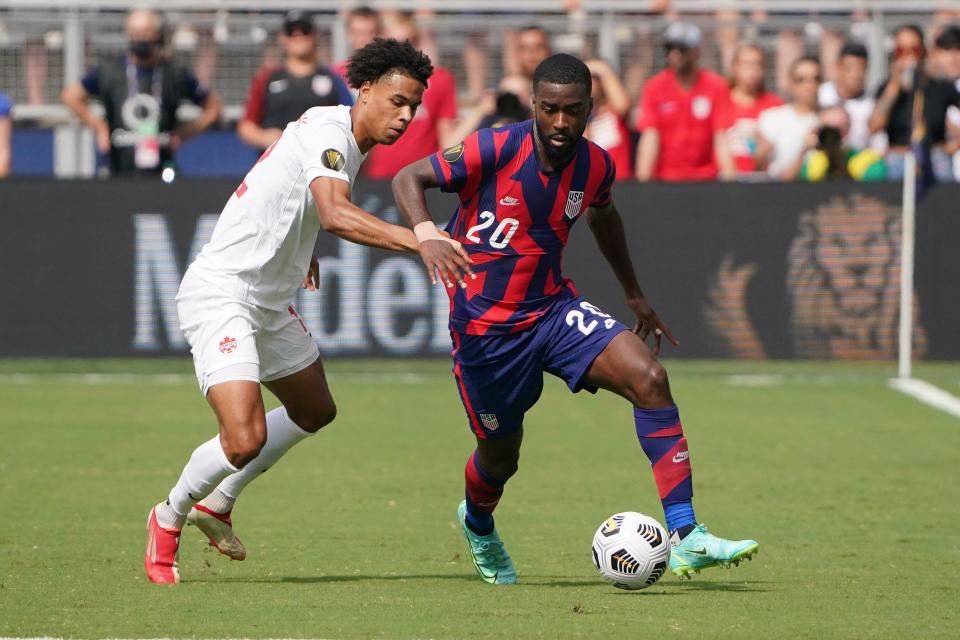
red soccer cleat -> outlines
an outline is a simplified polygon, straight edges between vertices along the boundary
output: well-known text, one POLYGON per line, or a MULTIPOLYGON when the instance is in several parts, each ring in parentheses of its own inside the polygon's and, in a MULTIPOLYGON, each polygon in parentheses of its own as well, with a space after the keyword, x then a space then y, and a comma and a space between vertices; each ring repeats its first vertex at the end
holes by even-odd
POLYGON ((167 529, 160 526, 156 517, 156 505, 149 513, 147 524, 147 544, 144 559, 144 565, 148 579, 153 583, 162 584, 172 584, 179 583, 180 579, 178 560, 181 529, 167 529))

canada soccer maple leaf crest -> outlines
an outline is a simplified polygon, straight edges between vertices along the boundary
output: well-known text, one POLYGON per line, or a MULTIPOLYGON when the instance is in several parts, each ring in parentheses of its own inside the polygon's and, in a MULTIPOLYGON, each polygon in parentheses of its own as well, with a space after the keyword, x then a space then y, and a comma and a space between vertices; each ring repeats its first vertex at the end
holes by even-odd
POLYGON ((222 353, 227 354, 232 353, 237 347, 237 343, 236 339, 228 336, 222 339, 219 344, 219 348, 222 353))

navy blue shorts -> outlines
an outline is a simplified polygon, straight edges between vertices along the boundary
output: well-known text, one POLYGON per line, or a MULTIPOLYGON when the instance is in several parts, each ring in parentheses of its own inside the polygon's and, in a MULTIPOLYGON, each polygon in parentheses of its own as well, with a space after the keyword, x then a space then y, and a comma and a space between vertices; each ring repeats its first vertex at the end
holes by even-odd
POLYGON ((591 365, 613 338, 629 328, 580 297, 563 296, 527 331, 486 336, 454 333, 454 372, 459 392, 472 429, 479 438, 501 438, 522 429, 524 415, 538 400, 542 392, 544 371, 563 379, 574 394, 582 389, 594 393, 598 390, 581 380, 591 365))

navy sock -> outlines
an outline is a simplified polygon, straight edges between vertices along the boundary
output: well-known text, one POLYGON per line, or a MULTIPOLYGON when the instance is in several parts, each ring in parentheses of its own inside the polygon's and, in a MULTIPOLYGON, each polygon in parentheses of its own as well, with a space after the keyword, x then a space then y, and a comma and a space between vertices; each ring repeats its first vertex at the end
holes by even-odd
POLYGON ((647 409, 635 407, 635 422, 636 432, 641 445, 651 464, 664 511, 667 528, 670 532, 681 530, 687 533, 695 527, 696 521, 692 504, 692 474, 687 446, 677 406, 658 409, 647 409))
POLYGON ((466 524, 473 532, 479 535, 489 535, 494 529, 493 513, 503 493, 504 483, 491 476, 480 466, 476 451, 468 458, 465 468, 466 524))
POLYGON ((494 521, 492 512, 478 510, 467 494, 465 521, 466 525, 475 533, 482 536, 489 535, 494 529, 494 521))

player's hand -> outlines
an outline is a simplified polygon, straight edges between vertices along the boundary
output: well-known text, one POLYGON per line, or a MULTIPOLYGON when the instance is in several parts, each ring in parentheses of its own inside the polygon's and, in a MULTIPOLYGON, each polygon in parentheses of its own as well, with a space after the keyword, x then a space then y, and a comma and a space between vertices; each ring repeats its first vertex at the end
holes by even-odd
POLYGON ((654 345, 653 350, 655 354, 659 355, 663 336, 665 336, 673 346, 679 346, 679 343, 670 330, 659 318, 657 314, 649 305, 643 297, 630 298, 627 302, 637 319, 633 332, 645 341, 650 334, 654 334, 654 345))
POLYGON ((454 286, 454 281, 462 288, 467 287, 464 277, 468 276, 473 279, 476 277, 471 268, 473 262, 459 242, 448 238, 441 237, 433 239, 427 239, 420 243, 420 255, 429 274, 432 284, 436 284, 438 275, 445 285, 449 288, 454 286))
POLYGON ((311 256, 310 266, 308 272, 303 282, 302 287, 303 288, 310 291, 316 291, 319 287, 319 268, 317 256, 311 256))

